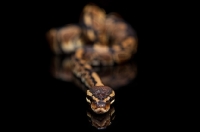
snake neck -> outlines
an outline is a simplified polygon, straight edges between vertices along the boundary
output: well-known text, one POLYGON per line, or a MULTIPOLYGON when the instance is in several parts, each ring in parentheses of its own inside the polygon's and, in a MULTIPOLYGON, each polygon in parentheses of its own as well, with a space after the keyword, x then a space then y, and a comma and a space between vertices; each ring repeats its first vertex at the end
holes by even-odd
POLYGON ((90 65, 85 61, 75 57, 74 59, 73 57, 74 64, 73 73, 79 78, 80 78, 83 83, 89 88, 91 88, 95 86, 104 86, 104 85, 101 80, 98 74, 94 71, 93 70, 91 66, 92 65, 90 65))

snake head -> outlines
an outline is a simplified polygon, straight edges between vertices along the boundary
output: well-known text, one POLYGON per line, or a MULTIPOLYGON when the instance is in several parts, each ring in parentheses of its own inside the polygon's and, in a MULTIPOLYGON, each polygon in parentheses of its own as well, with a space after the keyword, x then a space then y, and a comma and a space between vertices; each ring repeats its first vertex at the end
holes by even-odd
POLYGON ((115 94, 114 89, 113 91, 110 87, 106 86, 95 86, 93 87, 88 90, 87 91, 87 95, 86 99, 89 104, 90 102, 91 108, 95 113, 100 114, 106 113, 108 110, 109 112, 110 106, 114 101, 115 94))

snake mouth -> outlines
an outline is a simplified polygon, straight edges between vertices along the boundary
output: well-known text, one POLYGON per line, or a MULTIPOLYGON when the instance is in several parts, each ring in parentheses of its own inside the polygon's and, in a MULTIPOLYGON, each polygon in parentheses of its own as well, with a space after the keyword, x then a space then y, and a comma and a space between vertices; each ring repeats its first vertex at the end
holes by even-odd
POLYGON ((87 96, 89 97, 86 97, 86 101, 90 104, 90 106, 93 111, 94 112, 98 114, 103 114, 109 111, 111 106, 115 100, 116 99, 108 100, 110 101, 107 100, 106 102, 102 100, 100 100, 97 102, 96 100, 92 100, 91 97, 87 96))
POLYGON ((109 111, 110 107, 110 102, 106 102, 100 101, 99 102, 95 103, 97 102, 92 102, 91 104, 91 108, 95 113, 99 114, 103 114, 109 111))

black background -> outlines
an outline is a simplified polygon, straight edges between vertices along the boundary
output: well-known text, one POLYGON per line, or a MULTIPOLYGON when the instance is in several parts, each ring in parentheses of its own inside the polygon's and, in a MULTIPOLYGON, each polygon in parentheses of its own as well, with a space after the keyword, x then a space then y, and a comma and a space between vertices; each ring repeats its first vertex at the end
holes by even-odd
MULTIPOLYGON (((166 27, 163 22, 167 21, 167 14, 162 7, 163 3, 158 6, 154 3, 150 2, 126 1, 103 0, 85 1, 79 1, 75 1, 32 3, 27 4, 23 11, 23 21, 21 23, 23 26, 23 34, 25 46, 23 47, 21 58, 23 63, 22 70, 26 72, 22 79, 22 83, 27 89, 23 91, 26 97, 23 101, 25 100, 25 109, 21 110, 25 113, 24 125, 28 126, 28 130, 34 129, 39 130, 53 130, 74 131, 78 130, 87 131, 96 131, 88 122, 86 114, 86 107, 85 94, 77 87, 73 83, 69 83, 54 79, 49 72, 50 68, 52 55, 45 37, 45 33, 52 27, 60 27, 69 23, 78 23, 80 14, 83 8, 87 3, 92 2, 105 9, 107 13, 115 11, 120 14, 137 32, 139 41, 138 52, 134 59, 136 60, 138 68, 138 74, 135 80, 128 85, 116 91, 117 98, 115 103, 116 113, 116 118, 113 122, 113 124, 104 131, 129 130, 154 130, 167 129, 174 125, 172 121, 168 123, 167 119, 169 119, 171 109, 166 106, 168 106, 167 99, 167 84, 163 82, 161 74, 163 73, 161 65, 163 57, 157 57, 158 53, 163 52, 163 50, 160 45, 166 45, 165 39, 161 39, 165 33, 162 32, 166 27), (28 14, 25 13, 27 10, 28 14)), ((23 128, 23 123, 19 126, 23 128)))

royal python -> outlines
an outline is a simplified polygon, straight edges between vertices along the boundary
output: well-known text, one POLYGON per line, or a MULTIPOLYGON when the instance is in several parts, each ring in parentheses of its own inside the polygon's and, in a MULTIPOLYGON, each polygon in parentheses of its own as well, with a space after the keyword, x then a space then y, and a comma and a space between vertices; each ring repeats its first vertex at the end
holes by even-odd
POLYGON ((98 66, 110 66, 118 64, 122 64, 127 61, 130 60, 137 51, 137 38, 135 32, 130 25, 126 22, 116 13, 105 14, 107 13, 95 4, 89 4, 84 7, 81 15, 79 24, 67 24, 66 26, 59 28, 53 28, 48 31, 47 36, 50 46, 53 52, 58 55, 61 54, 72 54, 71 60, 72 70, 73 74, 81 80, 87 87, 86 96, 86 100, 90 105, 91 109, 98 114, 102 114, 108 112, 111 104, 115 101, 115 93, 113 89, 109 86, 105 86, 98 74, 94 71, 93 67, 98 66))

